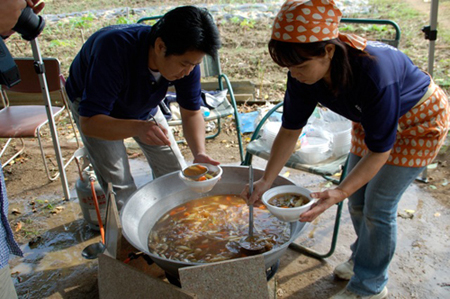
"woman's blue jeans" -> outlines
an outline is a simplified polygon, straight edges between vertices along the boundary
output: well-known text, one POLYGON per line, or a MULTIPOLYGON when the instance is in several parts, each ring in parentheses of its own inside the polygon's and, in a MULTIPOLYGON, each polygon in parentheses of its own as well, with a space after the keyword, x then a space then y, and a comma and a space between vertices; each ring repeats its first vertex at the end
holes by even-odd
MULTIPOLYGON (((417 168, 412 168, 389 165, 384 165, 371 181, 349 197, 348 205, 350 214, 357 237, 355 243, 351 245, 352 255, 351 257, 354 263, 354 275, 347 286, 348 290, 363 296, 379 294, 388 282, 388 268, 395 251, 397 236, 397 210, 400 199, 407 188, 422 171, 425 167, 417 168)), ((361 158, 350 153, 349 159, 348 170, 352 170, 361 158)))

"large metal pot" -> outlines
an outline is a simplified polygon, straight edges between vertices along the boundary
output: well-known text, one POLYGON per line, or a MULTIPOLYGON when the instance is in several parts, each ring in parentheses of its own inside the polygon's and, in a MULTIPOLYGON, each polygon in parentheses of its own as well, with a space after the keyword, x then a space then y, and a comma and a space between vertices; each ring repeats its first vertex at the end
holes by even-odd
MULTIPOLYGON (((123 207, 121 213, 121 221, 123 229, 123 234, 127 241, 137 249, 149 255, 154 262, 173 277, 179 277, 178 269, 182 267, 197 265, 199 263, 189 263, 162 258, 149 252, 148 245, 148 237, 152 228, 162 215, 180 204, 205 196, 221 194, 240 194, 244 187, 248 182, 248 167, 244 166, 222 166, 223 170, 223 174, 221 179, 211 191, 206 194, 201 194, 190 191, 180 179, 177 173, 172 173, 158 178, 141 187, 132 195, 123 207)), ((297 222, 291 223, 291 235, 289 241, 281 246, 270 251, 263 253, 266 269, 271 267, 276 264, 279 259, 286 250, 289 244, 295 240, 305 228, 305 223, 297 222)), ((280 176, 274 181, 274 186, 292 184, 294 183, 286 178, 280 176)), ((259 169, 254 169, 254 174, 255 180, 259 179, 262 175, 263 171, 259 169)))

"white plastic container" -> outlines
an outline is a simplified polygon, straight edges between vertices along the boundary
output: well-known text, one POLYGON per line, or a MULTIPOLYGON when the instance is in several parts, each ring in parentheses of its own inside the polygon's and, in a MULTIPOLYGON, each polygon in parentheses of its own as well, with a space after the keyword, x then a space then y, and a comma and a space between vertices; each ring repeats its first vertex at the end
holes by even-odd
POLYGON ((332 152, 330 150, 330 144, 329 140, 323 138, 317 137, 312 137, 306 136, 305 140, 302 144, 299 150, 295 152, 298 157, 302 163, 309 164, 316 164, 325 160, 331 157, 332 152))
POLYGON ((332 146, 332 153, 334 157, 339 157, 346 154, 350 151, 351 143, 351 129, 352 129, 350 121, 341 121, 337 122, 334 122, 330 129, 333 135, 332 146))
POLYGON ((274 140, 278 133, 281 127, 281 122, 267 122, 264 126, 262 131, 261 140, 270 148, 272 147, 274 140))

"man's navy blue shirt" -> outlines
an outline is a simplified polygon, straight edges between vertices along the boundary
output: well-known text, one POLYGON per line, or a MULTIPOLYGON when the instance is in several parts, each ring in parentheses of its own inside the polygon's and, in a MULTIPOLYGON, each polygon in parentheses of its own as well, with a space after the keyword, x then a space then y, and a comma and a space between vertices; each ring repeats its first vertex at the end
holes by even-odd
POLYGON ((70 99, 81 98, 79 112, 80 116, 89 117, 100 114, 108 115, 115 118, 124 119, 146 119, 150 112, 154 115, 157 106, 163 100, 170 85, 175 85, 177 96, 177 101, 181 107, 190 110, 199 110, 201 101, 200 69, 197 65, 190 74, 182 79, 171 82, 162 77, 157 83, 148 67, 149 38, 151 26, 139 24, 131 25, 115 25, 104 28, 93 34, 86 42, 72 63, 66 85, 66 89, 70 99))

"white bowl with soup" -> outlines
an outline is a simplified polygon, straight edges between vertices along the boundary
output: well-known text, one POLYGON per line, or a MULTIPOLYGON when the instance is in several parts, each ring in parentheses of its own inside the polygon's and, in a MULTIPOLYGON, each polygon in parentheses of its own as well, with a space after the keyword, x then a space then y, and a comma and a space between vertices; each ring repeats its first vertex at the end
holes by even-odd
POLYGON ((294 222, 299 220, 301 214, 309 210, 316 201, 310 197, 311 191, 302 187, 294 185, 285 185, 279 186, 270 189, 265 192, 262 197, 262 201, 269 211, 280 220, 287 222, 294 222))
POLYGON ((180 179, 193 191, 199 193, 205 193, 211 191, 216 184, 220 180, 223 171, 221 167, 219 166, 203 163, 196 163, 195 165, 205 166, 208 170, 207 173, 199 178, 193 179, 188 177, 184 175, 184 170, 180 171, 179 174, 180 179))

